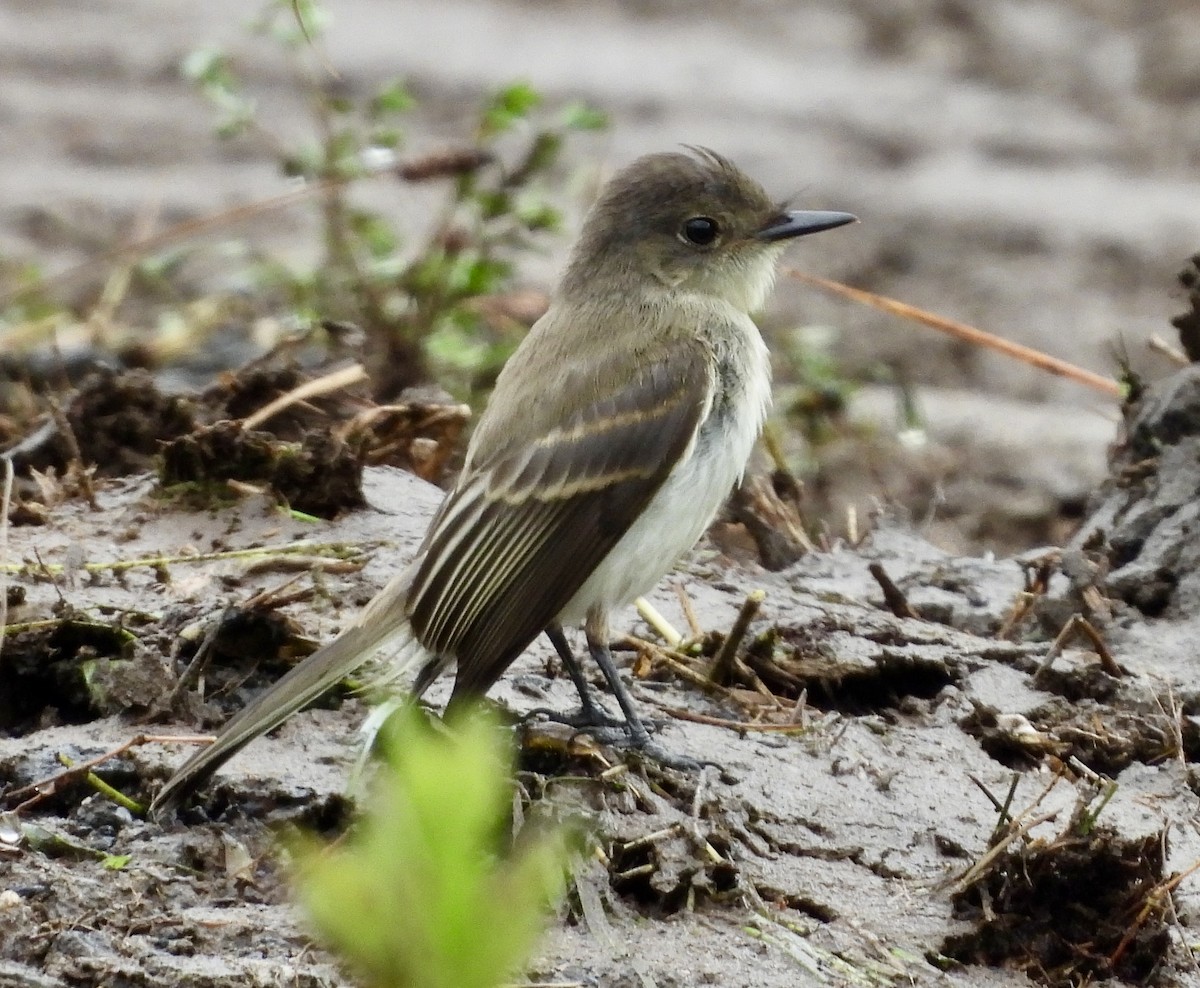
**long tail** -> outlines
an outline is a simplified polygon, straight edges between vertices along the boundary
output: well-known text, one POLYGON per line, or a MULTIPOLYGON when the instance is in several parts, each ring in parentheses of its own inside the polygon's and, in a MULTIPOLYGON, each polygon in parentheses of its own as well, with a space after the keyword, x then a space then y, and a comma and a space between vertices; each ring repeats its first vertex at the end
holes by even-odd
POLYGON ((305 659, 232 718, 223 728, 213 744, 193 754, 176 772, 157 795, 150 808, 150 815, 158 819, 169 815, 183 800, 245 745, 277 726, 303 707, 313 701, 364 662, 389 639, 395 639, 397 667, 388 676, 398 676, 417 661, 428 660, 428 653, 414 638, 405 614, 405 600, 411 580, 411 571, 407 570, 393 579, 365 608, 357 620, 332 642, 305 659))

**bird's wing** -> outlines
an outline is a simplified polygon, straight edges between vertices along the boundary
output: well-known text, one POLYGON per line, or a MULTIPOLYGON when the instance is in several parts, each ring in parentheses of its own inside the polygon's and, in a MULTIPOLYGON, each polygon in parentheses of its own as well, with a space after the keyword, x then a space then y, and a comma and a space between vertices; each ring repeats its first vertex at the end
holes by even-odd
POLYGON ((574 410, 556 426, 502 447, 492 456, 478 450, 432 526, 408 598, 407 612, 418 640, 432 652, 459 660, 455 693, 484 693, 529 643, 553 621, 646 506, 677 462, 689 451, 714 393, 713 374, 700 344, 679 341, 652 356, 630 362, 630 373, 606 394, 574 410))

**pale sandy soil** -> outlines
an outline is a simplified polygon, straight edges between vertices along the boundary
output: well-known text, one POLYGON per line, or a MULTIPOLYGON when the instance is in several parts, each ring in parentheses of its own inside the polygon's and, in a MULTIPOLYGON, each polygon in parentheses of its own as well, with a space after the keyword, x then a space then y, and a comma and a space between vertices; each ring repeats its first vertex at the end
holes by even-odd
MULTIPOLYGON (((1153 378, 1167 369, 1144 345, 1182 307, 1173 276, 1200 244, 1200 59, 1192 2, 1131 5, 1121 0, 809 3, 753 0, 722 4, 342 0, 326 46, 352 92, 404 74, 421 100, 408 141, 417 152, 460 138, 482 91, 523 75, 554 102, 587 97, 612 114, 612 129, 577 146, 597 175, 641 153, 685 142, 711 145, 736 159, 772 189, 813 205, 854 210, 864 222, 834 244, 794 254, 796 263, 980 325, 1112 374, 1115 344, 1153 378)), ((604 873, 585 875, 608 917, 557 922, 530 972, 531 980, 605 986, 884 984, 1024 986, 1026 974, 984 966, 937 969, 948 938, 973 931, 945 884, 984 852, 998 814, 969 776, 1003 797, 1017 768, 1016 809, 1032 804, 1049 781, 1047 754, 1074 755, 1120 782, 1102 818, 1125 843, 1164 833, 1166 874, 1198 860, 1195 714, 1200 696, 1192 650, 1189 504, 1198 485, 1185 469, 1165 500, 1121 523, 1155 532, 1141 570, 1124 568, 1122 587, 1169 569, 1181 596, 1153 617, 1122 603, 1105 631, 1129 679, 1098 674, 1093 653, 1071 646, 1047 675, 1036 670, 1081 589, 1061 577, 1046 611, 1008 642, 995 634, 1025 584, 1017 562, 943 555, 899 521, 856 548, 814 555, 778 575, 703 549, 681 571, 707 627, 726 630, 748 589, 769 591, 760 629, 777 626, 802 653, 846 671, 854 685, 823 699, 810 690, 812 731, 787 739, 666 718, 663 741, 682 753, 714 757, 727 771, 681 783, 675 799, 632 800, 597 787, 587 796, 611 846, 696 817, 734 865, 722 874, 688 872, 692 847, 664 846, 652 890, 614 887, 604 873), (931 620, 892 618, 865 567, 878 560, 931 620), (663 914, 672 892, 696 886, 698 908, 663 914)), ((305 715, 234 762, 197 813, 167 831, 70 794, 43 807, 37 821, 95 850, 134 856, 124 871, 0 843, 0 928, 0 986, 346 984, 289 907, 263 821, 289 815, 324 823, 336 818, 362 708, 355 702, 305 715), (260 857, 251 882, 224 872, 230 838, 260 857)), ((134 230, 183 220, 282 191, 276 159, 252 143, 216 143, 208 108, 177 76, 180 58, 202 42, 229 46, 273 130, 301 136, 309 125, 288 63, 244 34, 245 5, 0 1, 0 253, 63 271, 134 230)), ((885 362, 922 386, 933 448, 889 458, 884 477, 849 453, 839 477, 863 512, 913 467, 955 511, 982 513, 981 501, 1042 519, 1100 484, 1117 411, 1105 398, 785 284, 766 320, 772 327, 828 323, 849 369, 885 362)), ((11 557, 67 563, 313 535, 253 503, 212 516, 176 514, 145 503, 142 481, 105 487, 97 514, 71 503, 46 527, 13 529, 11 557)), ((131 707, 164 686, 174 627, 275 579, 213 564, 161 581, 153 574, 56 582, 28 578, 21 620, 47 616, 61 599, 92 614, 103 606, 173 618, 138 635, 131 707)), ((329 595, 357 607, 413 548, 437 493, 406 476, 375 472, 367 489, 372 508, 320 526, 319 539, 369 545, 368 566, 329 595)), ((0 784, 21 784, 53 772, 56 752, 92 756, 140 728, 118 715, 0 739, 0 784)), ((1191 950, 1200 905, 1192 879, 1178 889, 1157 984, 1200 985, 1191 950)), ((510 707, 570 706, 570 684, 546 677, 540 645, 495 692, 510 707)), ((291 212, 240 229, 239 235, 274 249, 311 252, 310 218, 291 212)), ((727 717, 730 713, 677 683, 637 686, 642 703, 727 717)), ((179 756, 156 747, 136 750, 118 782, 149 787, 179 756)), ((293 612, 309 637, 326 640, 347 617, 327 603, 293 612)), ((1035 836, 1059 834, 1084 783, 1059 784, 1039 809, 1061 814, 1035 836)), ((861 395, 854 413, 892 429, 889 391, 861 395)), ((366 192, 375 207, 406 212, 421 202, 393 187, 366 192)), ((528 265, 527 281, 546 287, 562 258, 560 248, 528 265)), ((943 547, 972 541, 918 517, 909 519, 943 547)), ((662 587, 654 600, 682 625, 674 593, 662 587)), ((577 175, 563 200, 578 207, 589 183, 577 175)), ((1043 526, 1027 545, 1063 538, 1043 526)))

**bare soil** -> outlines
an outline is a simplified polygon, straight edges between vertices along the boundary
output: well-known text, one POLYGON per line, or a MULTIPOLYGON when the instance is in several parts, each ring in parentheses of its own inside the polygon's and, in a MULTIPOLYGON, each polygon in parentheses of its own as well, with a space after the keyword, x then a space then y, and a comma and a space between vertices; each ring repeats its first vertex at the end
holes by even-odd
MULTIPOLYGON (((853 370, 881 363, 918 387, 928 442, 917 448, 897 442, 893 390, 863 389, 849 410, 876 435, 826 452, 813 493, 834 509, 829 545, 774 573, 760 565, 745 531, 728 519, 651 598, 678 629, 689 627, 673 585, 681 583, 713 650, 753 589, 768 595, 743 645, 740 677, 709 694, 671 667, 640 620, 622 617, 637 700, 660 722, 663 746, 718 765, 694 776, 636 764, 616 783, 600 780, 601 756, 570 748, 546 725, 525 736, 521 781, 534 798, 565 799, 593 815, 609 865, 585 867, 527 974, 530 981, 602 986, 1200 984, 1194 949, 1200 894, 1188 869, 1200 859, 1197 628, 1198 385, 1193 370, 1164 379, 1119 422, 1117 410, 1064 384, 784 285, 767 322, 778 354, 796 325, 839 326, 834 352, 853 370), (851 504, 868 536, 841 540, 851 504)), ((253 412, 290 385, 282 369, 183 399, 122 376, 99 377, 64 397, 61 417, 24 436, 0 424, 24 476, 6 545, 8 629, 0 662, 0 986, 346 984, 349 979, 311 939, 289 898, 272 831, 289 823, 337 834, 355 812, 347 787, 365 707, 355 696, 335 696, 244 751, 171 826, 147 823, 62 771, 143 735, 208 730, 282 669, 334 635, 417 547, 464 422, 452 409, 409 405, 354 431, 340 428, 374 409, 352 394, 272 425, 261 445, 230 445, 215 423, 253 412), (348 464, 305 519, 278 506, 313 486, 304 465, 348 464), (165 441, 179 443, 169 496, 149 473, 165 441), (281 443, 323 440, 279 470, 281 443), (179 682, 198 650, 209 656, 195 683, 179 682), (21 787, 55 777, 20 813, 21 787), (77 454, 102 468, 94 482, 71 468, 77 454)), ((737 2, 707 12, 660 0, 605 6, 452 0, 409 4, 341 2, 326 49, 353 94, 406 74, 422 100, 409 141, 420 150, 460 138, 482 91, 524 74, 554 102, 586 96, 613 114, 614 128, 580 151, 607 168, 676 142, 710 144, 804 204, 859 212, 855 235, 795 261, 1112 372, 1119 345, 1150 378, 1168 373, 1143 342, 1187 306, 1173 279, 1200 244, 1200 55, 1188 0, 1143 7, 1114 0, 878 3, 737 2)), ((254 142, 214 143, 209 112, 177 77, 178 59, 206 39, 230 44, 271 126, 290 136, 310 129, 289 62, 245 38, 242 3, 79 5, 0 3, 0 252, 61 272, 137 232, 283 191, 276 156, 254 142)), ((549 648, 538 642, 493 692, 513 713, 575 702, 549 648)), ((144 803, 186 752, 155 741, 103 762, 96 774, 144 803)), ((255 246, 313 256, 313 221, 298 211, 240 228, 255 246)), ((392 186, 363 193, 371 207, 422 216, 420 196, 392 186)), ((62 283, 85 308, 108 271, 101 266, 62 283)), ((553 250, 524 272, 531 285, 548 285, 562 257, 553 250)), ((243 276, 216 262, 195 275, 198 292, 243 276)), ((208 352, 190 356, 189 375, 237 362, 208 352)), ((20 354, 21 380, 37 378, 39 354, 20 354)), ((72 358, 68 340, 43 369, 72 358)))
MULTIPOLYGON (((1200 498, 1200 373, 1189 369, 1148 392, 1134 408, 1110 478, 1073 544, 1023 560, 951 557, 886 518, 857 546, 838 544, 776 572, 705 542, 651 600, 679 629, 689 628, 675 584, 700 618, 699 656, 665 654, 648 627, 627 622, 637 699, 661 725, 661 744, 711 766, 693 775, 635 761, 617 778, 600 775, 621 753, 578 744, 546 724, 518 729, 523 790, 588 814, 605 855, 577 873, 573 892, 528 973, 531 980, 603 985, 960 983, 978 985, 1195 983, 1190 932, 1198 904, 1193 881, 1173 879, 1200 859, 1194 760, 1200 756, 1199 687, 1193 655, 1197 548, 1191 517, 1200 498), (703 691, 697 687, 751 590, 767 592, 730 681, 703 691), (1063 633, 1086 618, 1096 637, 1063 633)), ((142 735, 205 730, 345 623, 415 549, 441 492, 405 470, 376 466, 362 472, 365 504, 327 521, 288 513, 267 493, 197 508, 155 476, 96 481, 91 496, 66 496, 9 530, 9 628, 0 662, 0 780, 8 807, 0 834, 2 983, 24 985, 343 983, 344 977, 309 937, 292 907, 271 831, 284 822, 335 835, 351 821, 355 799, 346 793, 364 707, 356 697, 331 696, 331 708, 307 711, 239 756, 173 823, 161 827, 121 808, 64 770, 142 735), (207 664, 180 684, 183 669, 203 650, 207 664)), ((516 716, 537 707, 571 708, 573 688, 540 642, 507 675, 494 698, 516 716)), ((158 739, 104 760, 95 773, 144 805, 180 755, 158 739)))

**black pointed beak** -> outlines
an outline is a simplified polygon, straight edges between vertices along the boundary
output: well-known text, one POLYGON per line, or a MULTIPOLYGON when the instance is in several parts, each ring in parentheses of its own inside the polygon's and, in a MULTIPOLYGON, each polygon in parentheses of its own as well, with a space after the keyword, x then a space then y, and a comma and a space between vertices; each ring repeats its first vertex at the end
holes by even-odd
POLYGON ((775 216, 754 235, 761 241, 771 242, 803 236, 839 227, 857 221, 857 217, 846 212, 789 210, 775 216))

